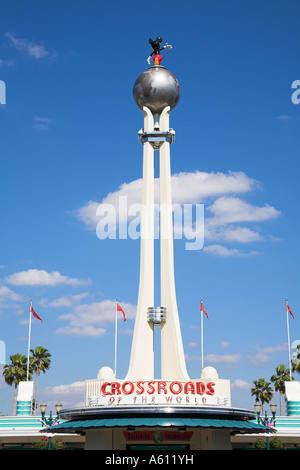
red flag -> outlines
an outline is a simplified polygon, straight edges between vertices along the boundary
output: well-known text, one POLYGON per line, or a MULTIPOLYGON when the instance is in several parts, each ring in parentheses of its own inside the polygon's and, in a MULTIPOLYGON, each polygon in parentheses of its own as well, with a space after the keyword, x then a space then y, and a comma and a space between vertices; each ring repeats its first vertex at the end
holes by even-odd
POLYGON ((294 320, 294 316, 289 306, 286 304, 287 309, 291 315, 294 320))
POLYGON ((202 300, 200 306, 200 311, 203 311, 205 314, 207 318, 208 319, 209 319, 208 316, 207 312, 205 311, 203 305, 202 300))
POLYGON ((125 323, 126 319, 125 314, 123 310, 117 302, 117 311, 121 311, 123 315, 124 321, 125 323))
POLYGON ((30 310, 35 318, 36 318, 42 322, 42 320, 36 313, 31 305, 30 306, 30 310))

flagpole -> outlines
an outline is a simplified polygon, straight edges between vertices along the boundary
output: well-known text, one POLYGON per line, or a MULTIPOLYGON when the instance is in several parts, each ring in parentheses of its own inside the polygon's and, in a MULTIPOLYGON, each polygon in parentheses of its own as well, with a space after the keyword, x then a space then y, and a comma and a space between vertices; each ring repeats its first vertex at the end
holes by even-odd
POLYGON ((288 345, 289 363, 290 378, 290 382, 292 380, 291 371, 291 361, 290 346, 290 342, 289 325, 288 311, 287 304, 287 299, 286 297, 285 304, 286 309, 287 325, 287 329, 288 345))
MULTIPOLYGON (((203 312, 201 308, 201 372, 203 369, 203 312)), ((201 305, 202 303, 202 297, 201 299, 201 305)))
POLYGON ((116 378, 116 374, 117 358, 117 299, 116 297, 116 301, 115 316, 115 359, 114 370, 115 376, 116 378))
POLYGON ((28 342, 28 347, 27 364, 27 376, 26 381, 28 381, 29 375, 29 363, 30 351, 30 347, 31 329, 31 315, 32 299, 30 299, 29 317, 29 325, 28 342))

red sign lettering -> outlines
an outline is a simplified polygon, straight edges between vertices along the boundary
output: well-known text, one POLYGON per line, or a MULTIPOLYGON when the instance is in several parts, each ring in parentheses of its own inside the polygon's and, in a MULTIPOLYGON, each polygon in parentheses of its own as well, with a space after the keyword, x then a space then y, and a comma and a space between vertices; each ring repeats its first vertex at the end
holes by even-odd
POLYGON ((155 384, 155 382, 153 381, 149 381, 148 383, 148 387, 149 387, 147 391, 148 394, 152 394, 155 393, 155 387, 154 389, 153 384, 155 384))
POLYGON ((141 385, 144 384, 144 381, 138 381, 137 384, 137 388, 136 392, 137 394, 141 394, 144 393, 145 390, 143 386, 141 385))
POLYGON ((122 391, 125 395, 132 394, 134 390, 134 384, 131 382, 127 381, 122 384, 122 391), (129 385, 129 390, 126 390, 126 386, 129 385))
POLYGON ((159 395, 162 389, 166 395, 167 394, 166 383, 167 382, 162 381, 158 381, 158 387, 157 391, 159 395))
POLYGON ((202 395, 206 394, 211 396, 215 394, 215 382, 208 382, 205 386, 205 382, 194 382, 190 381, 185 383, 178 381, 174 381, 169 384, 165 381, 148 381, 150 382, 139 381, 135 383, 130 381, 124 381, 123 383, 117 382, 104 382, 101 387, 101 393, 103 396, 112 395, 130 395, 134 393, 138 395, 146 393, 150 395, 155 394, 166 394, 179 395, 183 393, 186 395, 202 395))
POLYGON ((181 383, 177 381, 175 381, 170 384, 170 389, 171 393, 176 394, 178 394, 182 392, 183 387, 181 383), (178 390, 176 391, 174 388, 175 385, 178 386, 178 390))

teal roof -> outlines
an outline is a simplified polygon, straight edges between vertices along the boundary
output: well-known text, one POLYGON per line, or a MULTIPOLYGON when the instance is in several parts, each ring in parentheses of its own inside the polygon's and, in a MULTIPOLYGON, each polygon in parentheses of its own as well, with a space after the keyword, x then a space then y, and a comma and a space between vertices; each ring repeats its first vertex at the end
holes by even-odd
POLYGON ((51 427, 51 431, 56 432, 71 431, 75 432, 81 430, 86 430, 91 428, 132 427, 178 427, 201 428, 219 428, 251 432, 270 432, 270 428, 248 421, 231 420, 221 419, 208 419, 176 418, 146 418, 115 418, 103 419, 77 420, 65 422, 51 427))

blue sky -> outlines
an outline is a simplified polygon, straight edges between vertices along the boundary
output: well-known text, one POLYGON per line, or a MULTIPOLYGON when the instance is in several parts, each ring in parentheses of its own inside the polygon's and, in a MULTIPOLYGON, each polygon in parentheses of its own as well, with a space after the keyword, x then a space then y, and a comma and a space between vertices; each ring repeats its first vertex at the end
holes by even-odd
MULTIPOLYGON (((171 115, 171 126, 176 130, 176 139, 171 148, 174 199, 181 203, 204 203, 205 223, 205 244, 200 251, 186 251, 184 240, 174 240, 177 298, 188 371, 191 378, 200 378, 201 363, 199 305, 201 296, 210 319, 204 323, 204 363, 216 368, 220 377, 232 381, 232 406, 252 407, 254 399, 249 392, 254 380, 263 377, 268 380, 279 363, 288 363, 285 303, 286 296, 295 317, 290 323, 291 342, 299 339, 299 151, 300 107, 292 102, 292 82, 300 79, 299 60, 300 3, 296 0, 226 1, 160 1, 159 6, 133 1, 11 1, 2 2, 0 33, 0 79, 6 83, 6 104, 0 105, 1 199, 0 338, 6 344, 6 360, 16 352, 27 353, 29 299, 44 322, 33 320, 31 347, 42 345, 52 353, 52 368, 39 379, 39 401, 46 400, 51 406, 59 399, 67 408, 83 401, 83 380, 95 378, 100 368, 114 365, 114 298, 118 298, 127 315, 126 324, 119 320, 117 377, 124 378, 128 368, 138 289, 139 261, 139 240, 99 240, 96 234, 95 208, 102 202, 110 202, 125 194, 133 202, 139 202, 142 167, 142 147, 137 136, 144 120, 132 97, 132 87, 137 76, 148 67, 146 60, 150 52, 148 38, 160 36, 174 47, 162 63, 178 77, 181 87, 181 99, 171 115)), ((0 412, 11 414, 13 391, 0 378, 0 412)))

